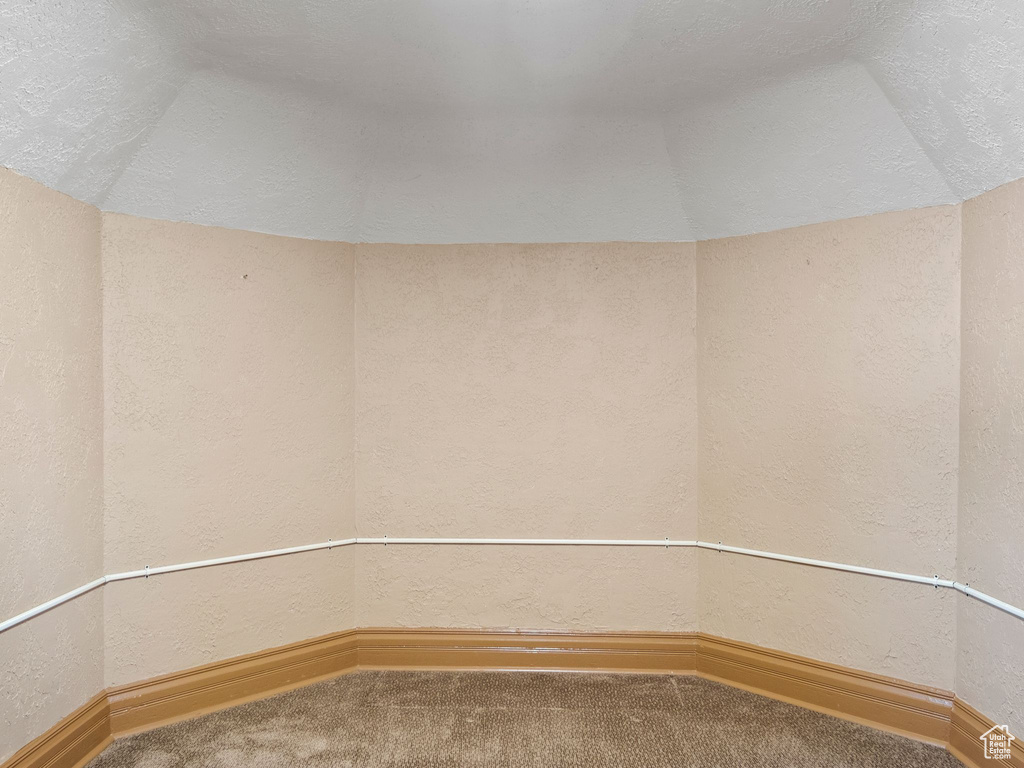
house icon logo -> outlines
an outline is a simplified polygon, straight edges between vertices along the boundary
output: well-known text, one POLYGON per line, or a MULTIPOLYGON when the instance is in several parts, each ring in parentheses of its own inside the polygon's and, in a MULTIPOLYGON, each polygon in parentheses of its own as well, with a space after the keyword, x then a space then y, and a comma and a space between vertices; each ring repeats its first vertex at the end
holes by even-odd
POLYGON ((980 740, 984 743, 984 754, 987 759, 1000 760, 1009 760, 1011 756, 1011 743, 1016 738, 1010 733, 1007 725, 996 725, 980 736, 980 740))

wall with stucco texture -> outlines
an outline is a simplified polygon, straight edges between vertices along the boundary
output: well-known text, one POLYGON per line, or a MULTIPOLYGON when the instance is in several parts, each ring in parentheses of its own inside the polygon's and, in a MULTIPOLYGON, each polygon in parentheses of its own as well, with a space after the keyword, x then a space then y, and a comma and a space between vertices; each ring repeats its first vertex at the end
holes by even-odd
MULTIPOLYGON (((349 246, 105 214, 102 222, 105 409, 105 573, 347 537, 352 534, 353 260, 349 246)), ((121 683, 350 626, 351 553, 331 552, 329 558, 312 554, 108 586, 106 592, 107 684, 121 683)))
MULTIPOLYGON (((0 175, 0 279, 12 288, 0 312, 0 539, 17 542, 0 565, 2 616, 11 615, 107 573, 357 535, 696 539, 963 580, 1011 603, 1024 604, 1020 563, 1021 360, 1024 184, 1014 183, 959 206, 916 210, 697 244, 355 245, 310 241, 105 214, 4 170, 0 175)), ((681 549, 363 546, 118 582, 0 635, 0 760, 103 688, 357 625, 545 628, 575 630, 700 630, 944 688, 1019 732, 1024 729, 1018 659, 1024 633, 1018 620, 952 592, 775 562, 681 549)))
MULTIPOLYGON (((359 536, 622 538, 693 538, 696 528, 696 435, 694 329, 694 246, 690 244, 575 244, 571 245, 358 246, 356 252, 357 311, 356 498, 359 536)), ((359 622, 364 625, 494 626, 536 628, 679 630, 696 628, 693 553, 512 548, 412 550, 391 546, 360 549, 358 574, 359 622), (462 597, 472 584, 486 599, 462 597)))
MULTIPOLYGON (((0 615, 6 619, 98 577, 102 568, 102 376, 99 213, 93 208, 0 168, 0 443, 0 615)), ((0 635, 0 762, 102 689, 103 653, 99 594, 93 593, 0 635)))
MULTIPOLYGON (((959 361, 959 209, 944 207, 876 216, 698 244, 697 307, 699 390, 700 539, 746 547, 912 573, 952 575, 956 565, 959 361)), ((703 552, 701 558, 701 630, 906 679, 951 689, 955 641, 955 595, 908 585, 703 552)))
MULTIPOLYGON (((957 579, 1014 605, 1024 605, 1024 435, 1024 197, 1024 182, 1014 182, 967 202, 963 208, 962 328, 959 569, 957 579)), ((959 606, 957 692, 968 702, 1018 735, 1024 734, 1024 624, 1013 617, 966 599, 959 606)))

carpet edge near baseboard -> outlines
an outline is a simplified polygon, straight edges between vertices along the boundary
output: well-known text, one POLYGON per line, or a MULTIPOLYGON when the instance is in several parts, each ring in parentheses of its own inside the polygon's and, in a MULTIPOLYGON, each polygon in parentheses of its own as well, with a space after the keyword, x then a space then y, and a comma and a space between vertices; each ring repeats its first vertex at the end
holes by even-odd
POLYGON ((0 768, 81 768, 113 739, 267 697, 364 668, 385 669, 538 670, 695 675, 868 726, 945 747, 970 768, 999 765, 1024 768, 1024 750, 1015 750, 1009 762, 985 761, 978 738, 995 723, 947 691, 697 632, 667 633, 618 632, 600 633, 453 629, 369 628, 339 632, 107 689, 10 757, 0 768))

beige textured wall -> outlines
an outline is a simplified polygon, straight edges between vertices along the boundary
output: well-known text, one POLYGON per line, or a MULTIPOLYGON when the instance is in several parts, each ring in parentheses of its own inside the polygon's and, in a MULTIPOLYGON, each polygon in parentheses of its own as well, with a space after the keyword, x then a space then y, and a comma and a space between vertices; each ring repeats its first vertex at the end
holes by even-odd
MULTIPOLYGON (((959 580, 1012 604, 1024 607, 1024 354, 1024 182, 1017 181, 969 201, 963 207, 962 326, 959 580)), ((1024 737, 1024 622, 970 599, 960 601, 958 640, 957 693, 999 723, 1007 723, 1018 738, 1024 737)))
MULTIPOLYGON (((96 578, 102 574, 102 355, 101 346, 99 214, 95 209, 0 168, 0 616, 3 620, 96 578)), ((103 654, 99 594, 93 593, 0 635, 0 762, 93 696, 101 689, 103 654)))
MULTIPOLYGON (((698 244, 698 309, 700 538, 746 547, 912 573, 953 575, 956 561, 960 221, 958 208, 949 207, 882 215, 698 244)), ((949 689, 953 684, 956 597, 953 592, 704 551, 700 558, 701 627, 704 631, 949 689)))
MULTIPOLYGON (((1 619, 106 573, 359 535, 699 539, 909 572, 953 576, 1018 605, 1024 604, 1024 469, 1024 183, 1011 184, 965 204, 959 207, 904 212, 698 244, 351 246, 106 215, 4 170, 0 175, 0 497, 0 584, 1 619)), ((113 584, 0 635, 0 761, 102 688, 357 625, 705 631, 949 689, 1017 732, 1024 731, 1021 622, 951 591, 693 550, 379 546, 306 554, 113 584)))
MULTIPOLYGON (((694 245, 588 244, 570 245, 362 246, 357 247, 357 313, 356 503, 359 535, 597 538, 693 538, 696 524, 695 452, 694 245)), ((361 625, 491 626, 529 628, 678 630, 696 628, 694 555, 691 551, 435 547, 361 547, 357 575, 361 625)))
MULTIPOLYGON (((105 407, 105 569, 107 573, 342 538, 352 534, 353 262, 350 246, 111 215, 103 215, 103 278, 105 407)), ((352 553, 344 550, 232 565, 106 587, 106 683, 118 684, 351 626, 352 553)))

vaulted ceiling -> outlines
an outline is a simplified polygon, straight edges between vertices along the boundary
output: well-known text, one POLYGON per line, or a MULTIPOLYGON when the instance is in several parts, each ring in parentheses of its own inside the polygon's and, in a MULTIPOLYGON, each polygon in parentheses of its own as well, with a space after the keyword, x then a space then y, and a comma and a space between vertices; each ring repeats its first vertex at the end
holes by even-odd
POLYGON ((741 234, 889 210, 955 202, 1024 175, 1024 4, 1017 0, 0 0, 0 163, 106 210, 322 239, 409 242, 687 240, 741 234))

